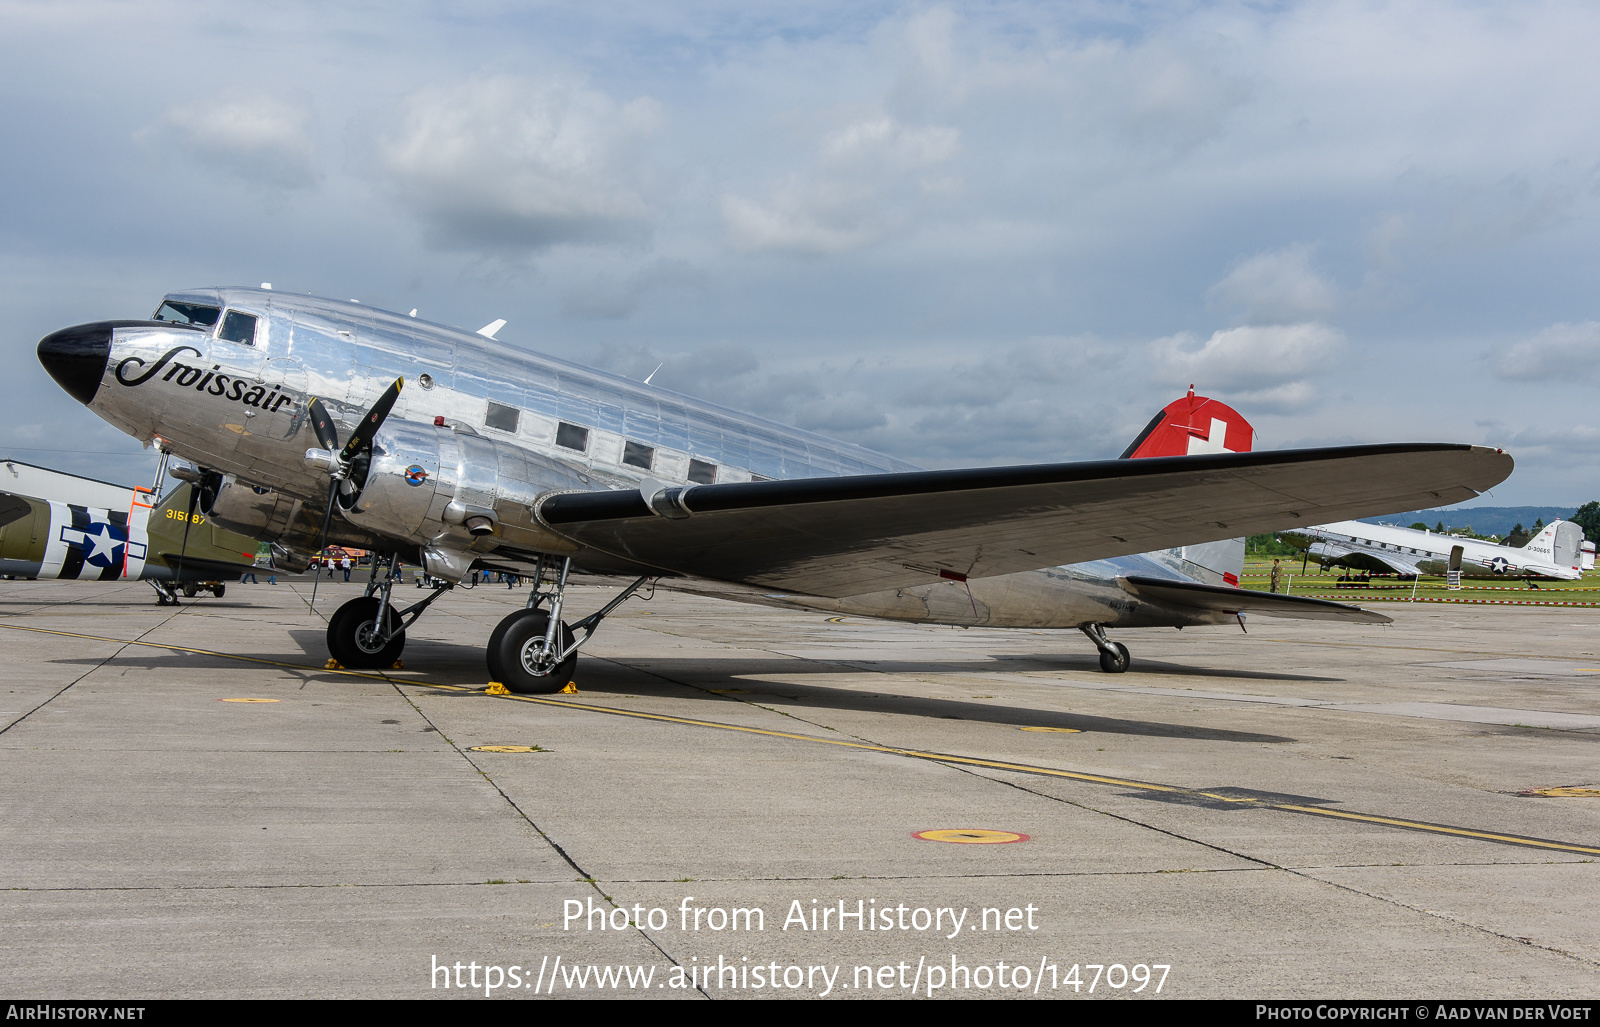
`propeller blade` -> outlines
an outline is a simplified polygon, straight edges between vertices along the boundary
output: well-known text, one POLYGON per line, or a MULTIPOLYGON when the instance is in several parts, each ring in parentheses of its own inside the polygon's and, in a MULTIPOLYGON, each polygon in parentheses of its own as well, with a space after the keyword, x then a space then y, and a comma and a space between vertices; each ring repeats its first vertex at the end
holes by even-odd
POLYGON ((184 560, 190 529, 194 521, 199 497, 199 489, 197 483, 186 483, 186 487, 190 489, 184 530, 178 558, 175 579, 175 584, 181 584, 184 560))
POLYGON ((375 434, 389 414, 401 391, 403 384, 403 378, 397 378, 367 412, 340 453, 340 461, 348 461, 369 444, 375 434))
MULTIPOLYGON (((334 505, 338 494, 339 480, 335 479, 329 482, 329 498, 325 513, 316 554, 320 556, 326 546, 326 541, 334 505)), ((314 607, 321 575, 320 566, 314 569, 313 590, 308 613, 314 613, 314 607)))
POLYGON ((314 431, 320 444, 329 451, 337 451, 339 447, 338 434, 332 419, 323 403, 315 396, 308 401, 307 408, 314 431))

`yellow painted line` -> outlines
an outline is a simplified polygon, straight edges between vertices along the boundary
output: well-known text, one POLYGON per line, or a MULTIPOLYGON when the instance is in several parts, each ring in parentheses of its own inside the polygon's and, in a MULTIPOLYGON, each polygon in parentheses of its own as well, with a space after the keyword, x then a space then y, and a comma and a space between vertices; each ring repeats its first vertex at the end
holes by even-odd
POLYGON ((1057 727, 1039 726, 1024 726, 1019 729, 1025 732, 1058 733, 1082 733, 1081 729, 1074 729, 1057 727))
POLYGON ((528 753, 549 751, 537 746, 515 745, 481 745, 468 747, 468 751, 481 752, 506 753, 528 753))
POLYGON ((281 701, 274 698, 225 698, 218 701, 234 703, 275 703, 281 701))
MULTIPOLYGON (((954 765, 978 767, 1174 795, 1187 795, 1215 800, 1253 804, 1263 808, 1508 844, 1600 856, 1600 847, 1463 828, 1348 811, 1227 796, 1183 787, 997 760, 961 756, 738 725, 527 695, 514 694, 495 698, 613 716, 721 730, 892 755, 954 765)), ((19 625, 0 623, 0 627, 97 641, 144 646, 298 670, 309 670, 383 681, 387 683, 469 692, 482 689, 344 670, 330 671, 303 665, 157 642, 121 639, 19 625)))
POLYGON ((1600 855, 1600 847, 1588 847, 1527 837, 1479 831, 1436 824, 1381 817, 1375 815, 1285 804, 1266 804, 1274 808, 1297 812, 1311 813, 1330 817, 1485 840, 1521 845, 1600 855))

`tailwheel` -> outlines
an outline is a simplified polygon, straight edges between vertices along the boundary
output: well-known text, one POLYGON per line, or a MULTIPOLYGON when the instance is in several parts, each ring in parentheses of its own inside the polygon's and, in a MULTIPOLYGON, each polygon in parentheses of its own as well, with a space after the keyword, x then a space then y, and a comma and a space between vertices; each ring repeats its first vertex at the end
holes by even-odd
POLYGON ((555 634, 555 653, 547 653, 545 644, 550 621, 549 613, 541 609, 523 609, 509 615, 497 625, 490 637, 486 653, 490 680, 499 682, 512 692, 522 694, 544 694, 560 692, 571 680, 578 659, 575 652, 556 663, 553 658, 573 646, 573 633, 565 623, 555 634))
POLYGON ((327 631, 327 644, 330 655, 347 669, 389 669, 399 657, 405 645, 405 635, 399 614, 390 606, 387 612, 388 632, 378 632, 379 597, 367 596, 353 599, 339 607, 330 619, 327 631))
POLYGON ((1117 642, 1109 642, 1109 649, 1102 649, 1099 655, 1099 660, 1102 670, 1108 673, 1121 673, 1127 670, 1131 662, 1131 656, 1127 647, 1117 642))

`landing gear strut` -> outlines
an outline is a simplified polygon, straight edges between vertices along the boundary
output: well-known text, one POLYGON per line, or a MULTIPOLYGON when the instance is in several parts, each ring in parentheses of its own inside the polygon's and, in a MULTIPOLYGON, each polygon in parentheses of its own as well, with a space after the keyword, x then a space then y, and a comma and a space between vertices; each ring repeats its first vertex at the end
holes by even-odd
POLYGON ((1102 670, 1108 673, 1121 673, 1127 670, 1131 662, 1129 650, 1123 644, 1112 641, 1106 636, 1103 626, 1099 624, 1091 624, 1080 627, 1084 634, 1096 645, 1100 652, 1100 665, 1102 670))
POLYGON ((535 584, 525 608, 505 617, 491 633, 486 652, 490 680, 502 683, 510 691, 521 694, 553 693, 562 690, 572 679, 578 649, 590 639, 601 621, 636 592, 650 577, 639 577, 598 612, 570 625, 560 621, 571 561, 562 557, 551 589, 544 589, 545 558, 540 557, 534 577, 535 584), (583 631, 583 638, 575 638, 574 631, 583 631))
POLYGON ((329 620, 326 637, 329 654, 343 666, 352 669, 389 669, 399 657, 405 645, 405 630, 416 621, 430 604, 453 585, 446 582, 420 602, 400 612, 391 603, 392 588, 397 579, 398 555, 393 555, 383 579, 378 578, 378 560, 374 560, 373 574, 364 596, 353 599, 340 606, 329 620))

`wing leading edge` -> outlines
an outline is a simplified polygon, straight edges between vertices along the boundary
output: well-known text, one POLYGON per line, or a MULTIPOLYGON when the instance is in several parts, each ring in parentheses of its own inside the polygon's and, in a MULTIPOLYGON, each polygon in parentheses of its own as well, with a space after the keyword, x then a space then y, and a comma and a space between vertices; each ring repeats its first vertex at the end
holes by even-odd
POLYGON ((586 547, 668 572, 821 596, 842 597, 950 578, 985 577, 1414 508, 1462 502, 1506 479, 1513 461, 1498 449, 1446 444, 1385 445, 1157 458, 671 487, 648 482, 639 490, 557 493, 540 501, 536 512, 551 530, 586 547))

